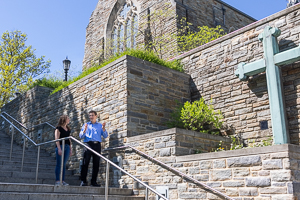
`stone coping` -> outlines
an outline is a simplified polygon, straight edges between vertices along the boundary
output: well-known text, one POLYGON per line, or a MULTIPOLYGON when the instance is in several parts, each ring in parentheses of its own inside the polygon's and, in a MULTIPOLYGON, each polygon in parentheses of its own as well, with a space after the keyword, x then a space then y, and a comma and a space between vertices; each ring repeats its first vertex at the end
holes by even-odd
POLYGON ((195 48, 189 51, 182 54, 171 59, 169 60, 182 59, 192 55, 198 52, 213 46, 219 43, 221 43, 232 38, 241 34, 248 31, 260 26, 264 25, 270 21, 281 17, 289 14, 300 8, 300 3, 289 8, 287 8, 272 15, 255 22, 248 25, 244 27, 226 35, 201 46, 195 48))
POLYGON ((218 159, 233 157, 237 157, 254 155, 272 153, 287 152, 291 152, 300 153, 300 146, 296 145, 288 144, 281 144, 283 145, 278 145, 263 147, 257 147, 253 148, 227 151, 218 152, 206 153, 181 156, 176 157, 176 163, 205 160, 218 159))
POLYGON ((127 143, 150 139, 154 138, 176 134, 185 135, 194 137, 198 137, 211 140, 218 140, 228 142, 230 143, 232 139, 214 135, 187 130, 186 130, 178 128, 172 128, 170 129, 164 130, 141 135, 130 137, 127 138, 127 143))

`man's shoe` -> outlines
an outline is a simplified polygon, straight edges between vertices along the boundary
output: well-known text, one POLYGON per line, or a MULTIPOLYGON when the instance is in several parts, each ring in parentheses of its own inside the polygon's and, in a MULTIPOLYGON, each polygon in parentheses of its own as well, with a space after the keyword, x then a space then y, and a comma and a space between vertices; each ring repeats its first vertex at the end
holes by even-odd
POLYGON ((99 184, 95 182, 96 183, 91 183, 91 186, 96 187, 100 187, 100 185, 99 184))
POLYGON ((88 186, 87 183, 88 182, 81 181, 80 187, 81 186, 88 186))

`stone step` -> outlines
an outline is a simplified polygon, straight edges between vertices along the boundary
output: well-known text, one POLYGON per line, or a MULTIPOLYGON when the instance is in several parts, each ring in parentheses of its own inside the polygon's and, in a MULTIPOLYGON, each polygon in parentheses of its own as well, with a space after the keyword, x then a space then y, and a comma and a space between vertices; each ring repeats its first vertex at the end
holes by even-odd
MULTIPOLYGON (((12 166, 4 165, 0 165, 0 171, 16 171, 20 172, 21 170, 21 166, 12 166)), ((56 168, 43 168, 39 167, 39 172, 49 173, 53 173, 55 169, 56 168)), ((23 166, 23 172, 36 172, 36 167, 28 167, 23 166)), ((72 175, 74 174, 74 170, 66 170, 66 175, 72 175)))
MULTIPOLYGON (((87 194, 104 195, 105 193, 105 188, 103 187, 99 187, 101 188, 87 186, 83 187, 77 186, 56 186, 52 185, 30 184, 24 184, 4 183, 0 183, 0 191, 5 192, 18 192, 39 193, 58 193, 79 194, 87 194)), ((117 195, 128 196, 132 195, 132 190, 130 189, 113 188, 109 188, 109 194, 112 195, 117 195)))
MULTIPOLYGON (((37 150, 31 149, 25 149, 24 156, 28 156, 36 158, 37 156, 37 150)), ((0 155, 4 157, 4 156, 9 157, 10 153, 10 148, 6 149, 1 149, 1 146, 0 148, 0 155)), ((23 151, 22 149, 20 150, 13 149, 12 154, 12 156, 21 156, 23 155, 23 151)), ((51 153, 48 153, 43 150, 43 151, 40 152, 40 157, 42 158, 53 157, 49 154, 51 153)), ((54 150, 53 151, 54 153, 54 150)))
MULTIPOLYGON (((35 178, 36 174, 36 172, 27 172, 13 171, 9 170, 11 171, 1 171, 0 176, 0 180, 1 178, 2 177, 19 178, 35 178)), ((39 172, 38 175, 40 177, 44 179, 51 179, 55 178, 55 175, 54 168, 52 173, 39 172)), ((66 178, 77 180, 80 177, 73 176, 73 174, 66 174, 66 178)))
MULTIPOLYGON (((37 156, 32 156, 28 154, 26 155, 24 155, 24 160, 32 162, 36 162, 37 160, 37 156)), ((40 162, 43 161, 55 161, 56 159, 56 158, 48 156, 49 157, 44 156, 40 156, 39 160, 40 162)), ((22 155, 16 155, 12 154, 11 160, 14 161, 20 161, 21 163, 22 159, 22 155)), ((9 155, 0 155, 0 160, 4 160, 8 161, 10 160, 9 155)))
MULTIPOLYGON (((25 184, 23 183, 30 184, 35 184, 36 182, 35 178, 20 178, 4 177, 0 177, 0 182, 5 183, 14 183, 25 184)), ((79 180, 79 176, 66 176, 65 179, 66 182, 71 185, 78 186, 79 186, 81 181, 79 180)), ((49 179, 45 179, 39 175, 38 178, 38 184, 47 184, 54 185, 55 181, 55 175, 53 172, 53 178, 49 179)))
MULTIPOLYGON (((56 166, 56 161, 54 160, 49 162, 45 161, 40 161, 39 163, 39 167, 46 168, 52 168, 56 166)), ((2 160, 1 162, 0 160, 0 165, 6 165, 17 166, 21 166, 21 160, 16 161, 12 160, 13 161, 6 160, 2 160)), ((36 160, 34 161, 27 161, 25 158, 24 162, 24 166, 28 166, 35 167, 37 165, 37 161, 36 160)))
MULTIPOLYGON (((72 194, 48 193, 19 193, 13 192, 15 193, 0 192, 0 199, 7 200, 39 200, 43 199, 52 200, 83 200, 81 199, 88 200, 105 200, 105 196, 104 195, 100 195, 80 194, 72 194)), ((109 200, 143 200, 146 198, 144 197, 124 196, 110 195, 109 196, 109 200)))

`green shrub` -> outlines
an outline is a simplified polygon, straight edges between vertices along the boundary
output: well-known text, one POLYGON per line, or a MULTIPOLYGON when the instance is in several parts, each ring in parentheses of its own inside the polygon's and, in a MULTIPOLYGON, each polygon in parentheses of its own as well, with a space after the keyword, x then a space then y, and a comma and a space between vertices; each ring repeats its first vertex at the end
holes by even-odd
POLYGON ((54 89, 59 87, 59 86, 63 84, 63 80, 58 80, 60 79, 49 77, 51 78, 47 78, 43 77, 45 78, 35 80, 29 87, 29 89, 31 89, 36 86, 42 86, 52 88, 54 89))
POLYGON ((220 111, 215 111, 212 105, 205 104, 203 97, 201 99, 192 103, 186 102, 183 106, 179 105, 171 115, 171 121, 167 124, 169 127, 173 127, 184 128, 188 130, 198 131, 215 135, 221 134, 219 130, 222 126, 221 118, 223 120, 223 116, 220 111))
POLYGON ((184 129, 184 124, 180 118, 181 118, 181 112, 183 108, 183 106, 180 102, 176 100, 176 102, 177 106, 175 107, 173 112, 171 114, 171 120, 166 123, 169 128, 173 128, 175 127, 184 129))

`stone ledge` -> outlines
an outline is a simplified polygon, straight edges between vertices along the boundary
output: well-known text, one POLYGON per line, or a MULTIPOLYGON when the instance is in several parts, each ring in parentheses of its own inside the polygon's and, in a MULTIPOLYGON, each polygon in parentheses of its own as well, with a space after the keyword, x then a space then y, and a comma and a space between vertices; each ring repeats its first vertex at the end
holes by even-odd
POLYGON ((263 154, 271 153, 288 152, 296 152, 296 153, 300 152, 300 146, 296 145, 288 144, 285 144, 281 145, 277 145, 265 147, 259 147, 247 149, 243 149, 230 151, 216 152, 210 153, 196 154, 192 155, 180 156, 176 158, 176 163, 205 160, 214 159, 245 156, 263 154))
POLYGON ((129 137, 127 139, 127 143, 133 142, 150 139, 161 136, 165 136, 175 134, 191 136, 205 138, 203 139, 215 140, 217 139, 221 141, 227 142, 231 143, 231 139, 220 136, 218 136, 202 133, 194 131, 186 130, 177 128, 173 128, 171 129, 164 130, 162 131, 154 132, 137 136, 129 137))

